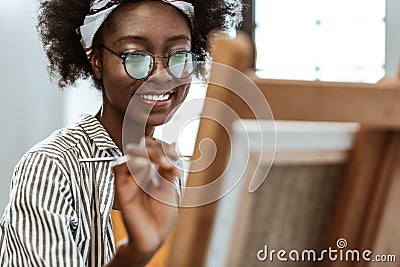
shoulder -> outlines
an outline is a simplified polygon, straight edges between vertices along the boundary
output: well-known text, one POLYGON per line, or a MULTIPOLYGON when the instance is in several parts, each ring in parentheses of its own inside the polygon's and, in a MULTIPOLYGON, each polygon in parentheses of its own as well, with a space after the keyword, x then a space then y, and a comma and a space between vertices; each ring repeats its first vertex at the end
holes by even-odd
POLYGON ((26 152, 25 156, 32 154, 42 154, 54 159, 64 158, 66 153, 70 152, 77 148, 78 145, 83 142, 87 142, 85 137, 85 133, 79 125, 75 125, 75 126, 67 128, 59 129, 55 131, 49 136, 40 142, 35 145, 30 149, 26 152))
POLYGON ((25 153, 17 165, 16 169, 19 168, 28 162, 37 160, 38 165, 42 161, 50 161, 59 166, 62 167, 71 163, 71 161, 76 161, 81 153, 81 150, 90 146, 90 139, 82 126, 87 124, 87 121, 94 117, 86 114, 82 119, 73 126, 56 130, 49 136, 35 145, 25 153))

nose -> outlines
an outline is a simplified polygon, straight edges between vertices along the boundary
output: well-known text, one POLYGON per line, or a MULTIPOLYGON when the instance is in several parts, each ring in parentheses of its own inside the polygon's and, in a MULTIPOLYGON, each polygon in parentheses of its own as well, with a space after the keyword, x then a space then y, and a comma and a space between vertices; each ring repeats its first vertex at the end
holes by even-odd
POLYGON ((167 69, 167 58, 162 56, 158 56, 157 58, 156 56, 155 66, 153 71, 151 75, 149 76, 148 81, 153 81, 160 84, 165 83, 172 80, 172 76, 169 73, 167 69))

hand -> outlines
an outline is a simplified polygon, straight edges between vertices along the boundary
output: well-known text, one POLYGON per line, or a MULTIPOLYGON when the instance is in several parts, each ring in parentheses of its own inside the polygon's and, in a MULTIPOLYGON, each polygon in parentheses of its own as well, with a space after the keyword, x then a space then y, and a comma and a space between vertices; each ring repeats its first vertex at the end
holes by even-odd
POLYGON ((177 216, 177 210, 178 200, 177 189, 172 185, 173 181, 179 174, 175 167, 168 161, 171 159, 177 159, 178 157, 173 147, 151 139, 146 139, 145 146, 132 146, 127 149, 126 153, 129 157, 128 162, 113 166, 115 181, 116 202, 114 206, 121 210, 128 236, 128 243, 120 247, 116 256, 126 264, 129 262, 129 266, 143 266, 148 262, 164 242, 174 226, 177 216), (156 199, 160 199, 169 204, 163 203, 156 199), (159 168, 155 171, 154 166, 159 168))

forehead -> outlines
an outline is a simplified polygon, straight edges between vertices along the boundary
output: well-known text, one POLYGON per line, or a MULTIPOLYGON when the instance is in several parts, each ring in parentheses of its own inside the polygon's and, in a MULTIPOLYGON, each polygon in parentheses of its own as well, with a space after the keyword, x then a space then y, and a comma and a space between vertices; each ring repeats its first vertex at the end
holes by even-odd
POLYGON ((103 41, 109 41, 114 42, 120 39, 124 40, 124 36, 139 36, 146 40, 161 42, 175 36, 187 36, 190 40, 190 28, 188 22, 188 20, 184 14, 172 5, 159 1, 143 1, 134 3, 132 2, 124 3, 111 14, 107 23, 105 26, 107 34, 103 37, 103 41))

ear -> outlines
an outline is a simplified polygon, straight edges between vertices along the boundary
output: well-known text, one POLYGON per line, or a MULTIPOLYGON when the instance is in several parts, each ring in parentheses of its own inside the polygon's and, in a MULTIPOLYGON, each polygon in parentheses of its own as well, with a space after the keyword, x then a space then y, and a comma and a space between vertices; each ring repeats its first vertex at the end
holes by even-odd
POLYGON ((102 72, 101 57, 100 53, 97 52, 99 51, 93 51, 92 55, 90 59, 92 67, 93 70, 97 79, 100 80, 102 79, 102 72))

